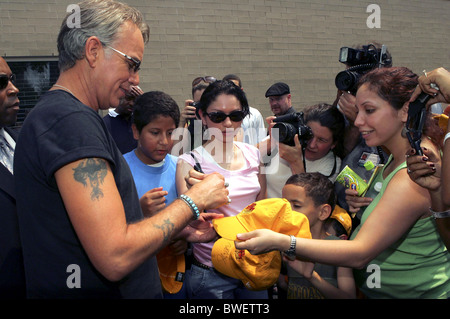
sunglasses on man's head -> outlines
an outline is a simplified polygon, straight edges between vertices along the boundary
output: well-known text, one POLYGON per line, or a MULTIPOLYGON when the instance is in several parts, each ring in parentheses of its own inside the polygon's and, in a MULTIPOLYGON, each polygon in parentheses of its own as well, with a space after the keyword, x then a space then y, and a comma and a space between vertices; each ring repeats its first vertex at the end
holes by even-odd
POLYGON ((8 84, 10 80, 12 84, 15 85, 16 78, 15 74, 12 74, 9 76, 5 74, 0 74, 0 90, 1 90, 5 89, 8 85, 8 84))
POLYGON ((216 81, 217 79, 215 77, 211 76, 208 76, 204 77, 198 77, 194 79, 192 83, 192 87, 194 87, 200 83, 203 82, 208 83, 212 83, 216 81))
POLYGON ((209 117, 212 122, 216 123, 220 123, 224 121, 227 117, 229 117, 231 121, 236 122, 242 121, 246 115, 243 111, 237 110, 236 111, 232 111, 229 115, 223 112, 215 112, 207 113, 205 114, 209 117))

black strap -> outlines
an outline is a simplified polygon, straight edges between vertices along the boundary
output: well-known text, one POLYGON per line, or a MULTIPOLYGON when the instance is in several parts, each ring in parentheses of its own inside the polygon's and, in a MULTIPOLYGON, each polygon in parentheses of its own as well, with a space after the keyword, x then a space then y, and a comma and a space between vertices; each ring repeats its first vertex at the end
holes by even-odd
POLYGON ((199 172, 204 173, 202 169, 200 164, 195 156, 191 150, 190 154, 192 158, 193 158, 195 162, 194 169, 199 172))

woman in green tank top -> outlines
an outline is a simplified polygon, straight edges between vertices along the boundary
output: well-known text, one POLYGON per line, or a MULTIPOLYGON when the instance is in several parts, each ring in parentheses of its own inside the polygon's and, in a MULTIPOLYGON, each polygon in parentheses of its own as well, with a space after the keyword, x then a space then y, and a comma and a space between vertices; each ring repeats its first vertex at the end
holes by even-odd
MULTIPOLYGON (((407 120, 409 100, 417 84, 417 76, 408 68, 378 68, 368 73, 361 78, 356 96, 356 105, 358 112, 355 122, 368 146, 382 146, 390 155, 388 162, 378 175, 376 181, 382 184, 381 194, 374 199, 364 211, 360 225, 355 230, 350 240, 330 243, 322 240, 296 238, 296 256, 322 263, 355 268, 355 278, 361 291, 369 298, 450 298, 450 256, 437 231, 435 221, 429 212, 430 201, 429 192, 414 182, 407 174, 405 156, 410 149, 409 141, 402 133, 407 120)), ((273 250, 288 250, 291 242, 289 236, 275 233, 268 230, 258 230, 253 232, 237 235, 240 242, 236 242, 237 249, 246 249, 255 254, 273 250)), ((367 205, 367 199, 357 197, 356 191, 347 190, 347 200, 352 211, 356 211, 361 207, 367 205)), ((431 148, 437 147, 433 139, 423 139, 422 145, 431 148)))

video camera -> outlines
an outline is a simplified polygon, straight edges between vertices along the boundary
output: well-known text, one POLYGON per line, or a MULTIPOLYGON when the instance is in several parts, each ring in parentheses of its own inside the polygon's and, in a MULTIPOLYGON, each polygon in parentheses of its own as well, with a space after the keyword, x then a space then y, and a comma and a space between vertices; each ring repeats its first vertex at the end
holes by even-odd
POLYGON ((294 138, 296 134, 298 134, 299 140, 303 147, 306 145, 307 141, 311 139, 313 135, 311 128, 306 125, 304 119, 304 112, 296 112, 287 114, 277 117, 273 120, 276 124, 272 127, 278 129, 278 141, 291 146, 295 146, 294 138))
POLYGON ((391 65, 392 61, 386 52, 388 50, 384 44, 381 49, 377 49, 374 44, 364 45, 362 49, 355 49, 347 47, 343 47, 340 49, 339 62, 346 64, 349 68, 346 70, 338 73, 335 79, 335 85, 340 90, 349 92, 354 95, 356 94, 357 86, 360 77, 371 70, 377 67, 381 67, 384 65, 391 65))

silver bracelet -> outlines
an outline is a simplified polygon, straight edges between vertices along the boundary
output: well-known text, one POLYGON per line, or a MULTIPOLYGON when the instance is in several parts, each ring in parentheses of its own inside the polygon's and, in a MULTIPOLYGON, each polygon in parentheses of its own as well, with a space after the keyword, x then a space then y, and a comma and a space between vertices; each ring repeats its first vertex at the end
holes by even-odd
POLYGON ((435 219, 442 218, 446 218, 450 217, 450 210, 445 211, 441 212, 437 212, 433 211, 430 207, 430 211, 432 215, 435 219))
POLYGON ((290 235, 290 246, 288 250, 284 251, 285 254, 292 259, 293 258, 296 256, 296 237, 292 235, 290 235))
POLYGON ((445 142, 448 141, 446 140, 450 138, 450 132, 447 132, 444 138, 443 145, 445 145, 445 142))

